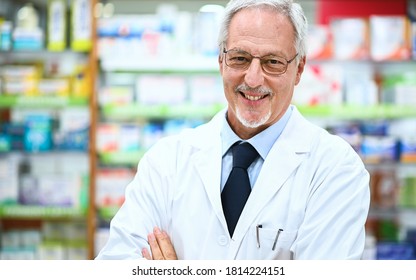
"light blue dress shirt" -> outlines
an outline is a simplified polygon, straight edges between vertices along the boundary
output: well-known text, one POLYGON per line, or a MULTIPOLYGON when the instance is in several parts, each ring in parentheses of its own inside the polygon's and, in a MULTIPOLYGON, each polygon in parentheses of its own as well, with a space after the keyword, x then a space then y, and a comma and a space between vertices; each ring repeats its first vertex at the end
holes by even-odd
MULTIPOLYGON (((271 148, 282 132, 288 121, 291 115, 293 109, 290 105, 289 108, 279 121, 253 137, 245 141, 249 142, 257 151, 260 155, 248 169, 248 172, 252 188, 254 186, 264 161, 271 148)), ((232 169, 232 153, 230 147, 237 141, 244 141, 236 135, 229 125, 227 120, 226 120, 221 130, 222 148, 222 155, 221 188, 221 192, 232 169)), ((224 116, 226 119, 226 114, 224 116)))

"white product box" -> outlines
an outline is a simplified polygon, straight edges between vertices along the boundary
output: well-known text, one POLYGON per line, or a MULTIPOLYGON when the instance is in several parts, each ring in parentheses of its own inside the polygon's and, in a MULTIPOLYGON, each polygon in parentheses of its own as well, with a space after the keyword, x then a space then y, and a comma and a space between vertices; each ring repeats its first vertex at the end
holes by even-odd
POLYGON ((384 60, 405 60, 411 58, 410 43, 410 26, 408 18, 405 16, 370 16, 370 38, 371 46, 370 50, 371 58, 377 61, 384 60))
POLYGON ((340 18, 331 20, 331 27, 333 38, 333 57, 336 59, 367 59, 369 56, 368 27, 368 23, 367 19, 363 18, 340 18))
POLYGON ((196 75, 191 77, 189 82, 190 86, 190 100, 192 104, 199 105, 226 104, 226 102, 222 85, 222 81, 219 76, 215 75, 196 75))
POLYGON ((136 88, 137 100, 140 104, 149 105, 158 105, 162 104, 167 105, 179 105, 185 102, 187 97, 187 85, 185 77, 173 75, 143 75, 138 78, 136 84, 136 88))
POLYGON ((96 203, 97 207, 120 207, 124 200, 124 194, 126 186, 133 180, 135 173, 129 169, 101 169, 97 171, 96 186, 96 203))

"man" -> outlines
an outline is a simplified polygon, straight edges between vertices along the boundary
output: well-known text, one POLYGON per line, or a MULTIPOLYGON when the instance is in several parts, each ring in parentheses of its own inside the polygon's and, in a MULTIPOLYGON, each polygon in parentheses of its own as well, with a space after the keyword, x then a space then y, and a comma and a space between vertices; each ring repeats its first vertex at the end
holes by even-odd
POLYGON ((347 142, 308 122, 291 103, 295 85, 299 84, 306 60, 305 41, 307 22, 300 6, 290 0, 234 0, 227 5, 219 39, 220 46, 219 65, 228 106, 208 123, 194 129, 184 131, 179 135, 166 138, 154 145, 140 161, 136 178, 127 186, 125 203, 112 220, 108 242, 98 255, 97 259, 347 259, 360 259, 364 246, 364 227, 369 207, 369 175, 359 157, 347 142), (242 142, 249 142, 254 149, 248 148, 255 158, 246 171, 240 167, 239 175, 235 177, 230 174, 237 157, 248 152, 234 149, 242 142), (244 172, 249 174, 248 182, 238 182, 239 189, 233 191, 233 184, 226 181, 239 180, 246 176, 244 172), (240 197, 246 184, 251 184, 247 200, 240 197), (242 206, 229 205, 241 200, 242 206), (239 207, 243 212, 234 212, 239 207))

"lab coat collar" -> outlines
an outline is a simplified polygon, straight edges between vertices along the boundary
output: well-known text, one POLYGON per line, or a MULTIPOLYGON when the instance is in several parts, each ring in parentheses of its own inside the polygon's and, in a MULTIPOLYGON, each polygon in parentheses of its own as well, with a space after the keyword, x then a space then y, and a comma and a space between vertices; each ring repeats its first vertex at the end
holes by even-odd
MULTIPOLYGON (((247 231, 262 209, 268 202, 279 190, 285 181, 309 154, 311 147, 311 142, 314 137, 313 127, 300 113, 294 106, 291 117, 281 135, 271 149, 264 163, 256 183, 237 224, 233 238, 236 242, 233 243, 238 245, 247 231), (277 175, 271 179, 270 174, 277 175)), ((225 109, 214 117, 210 122, 195 130, 191 137, 188 137, 191 145, 200 150, 192 156, 190 160, 194 165, 204 185, 205 189, 216 215, 227 232, 227 227, 222 208, 220 191, 221 161, 222 154, 220 132, 224 119, 225 109)), ((230 248, 230 254, 236 254, 238 251, 238 247, 234 248, 230 248)))

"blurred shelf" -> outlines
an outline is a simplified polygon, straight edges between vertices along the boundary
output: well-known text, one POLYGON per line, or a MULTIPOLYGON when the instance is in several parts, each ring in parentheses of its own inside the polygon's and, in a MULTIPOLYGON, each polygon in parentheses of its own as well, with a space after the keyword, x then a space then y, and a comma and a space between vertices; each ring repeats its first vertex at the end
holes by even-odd
POLYGON ((128 104, 123 105, 109 105, 102 107, 102 114, 104 118, 115 120, 132 120, 141 118, 146 119, 152 119, 183 118, 190 118, 194 119, 201 118, 210 118, 226 106, 224 104, 206 105, 192 105, 188 104, 171 106, 169 105, 150 105, 128 104))
MULTIPOLYGON (((179 105, 151 105, 129 104, 121 105, 106 105, 101 108, 103 117, 113 120, 128 120, 142 118, 148 119, 157 118, 165 119, 166 118, 207 118, 211 117, 226 106, 223 104, 207 105, 209 106, 187 104, 179 105)), ((394 119, 410 117, 416 117, 416 111, 415 106, 404 106, 390 105, 368 106, 318 105, 313 106, 297 105, 301 113, 308 117, 347 119, 347 120, 356 119, 364 120, 369 119, 394 119)))
POLYGON ((322 63, 344 64, 366 64, 381 65, 404 64, 411 64, 416 63, 416 60, 412 59, 406 59, 398 60, 400 59, 392 60, 394 59, 388 60, 384 60, 364 59, 339 59, 333 58, 321 59, 317 59, 313 58, 307 60, 307 63, 315 64, 322 63))
POLYGON ((89 103, 88 97, 76 97, 54 96, 16 96, 0 95, 0 108, 24 107, 25 108, 37 108, 41 107, 52 108, 58 108, 72 106, 83 106, 87 107, 89 103))
POLYGON ((340 119, 348 119, 346 120, 357 119, 363 120, 370 119, 394 119, 410 117, 416 117, 416 111, 415 106, 389 105, 356 106, 338 105, 327 105, 307 106, 301 105, 297 106, 301 113, 308 117, 328 117, 340 119))
POLYGON ((397 219, 401 217, 399 216, 404 216, 408 217, 409 215, 413 218, 411 219, 416 219, 416 208, 409 207, 397 206, 389 208, 375 207, 373 205, 370 209, 369 214, 369 218, 378 219, 397 219))
POLYGON ((70 219, 79 218, 85 218, 87 213, 86 209, 81 208, 65 207, 43 206, 37 206, 15 205, 2 205, 0 208, 0 218, 27 219, 35 219, 39 218, 46 219, 57 219, 72 218, 70 219))
POLYGON ((101 164, 114 166, 115 165, 121 165, 136 166, 138 163, 140 159, 144 154, 146 150, 139 150, 137 151, 115 152, 98 152, 99 160, 101 164))
POLYGON ((183 57, 179 56, 159 57, 155 57, 151 59, 148 57, 126 56, 127 55, 119 56, 114 55, 110 58, 105 58, 100 61, 102 70, 110 72, 130 72, 163 73, 219 73, 219 65, 217 56, 193 56, 183 57))
POLYGON ((69 49, 67 49, 60 51, 52 51, 45 49, 32 49, 34 50, 28 49, 12 49, 10 50, 0 50, 0 56, 5 56, 9 58, 30 57, 34 58, 32 57, 36 56, 37 59, 39 56, 43 58, 45 57, 60 56, 83 56, 88 55, 88 51, 77 51, 69 49))

